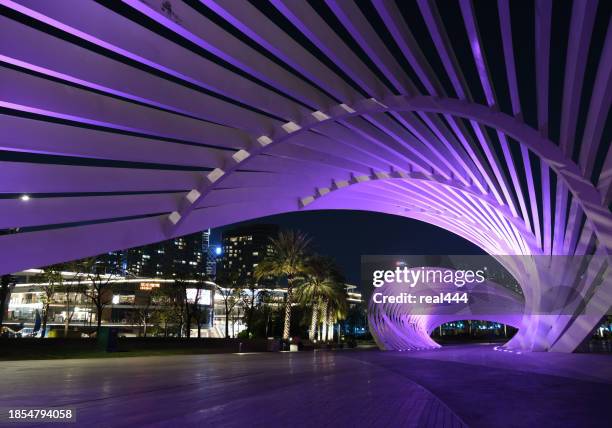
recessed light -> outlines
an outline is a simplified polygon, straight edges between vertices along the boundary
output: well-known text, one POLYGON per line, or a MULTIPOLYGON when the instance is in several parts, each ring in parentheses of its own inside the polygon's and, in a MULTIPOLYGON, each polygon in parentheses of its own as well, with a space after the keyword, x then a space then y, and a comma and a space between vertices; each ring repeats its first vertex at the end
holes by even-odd
POLYGON ((23 201, 28 201, 30 200, 30 196, 26 194, 23 195, 19 198, 23 201))

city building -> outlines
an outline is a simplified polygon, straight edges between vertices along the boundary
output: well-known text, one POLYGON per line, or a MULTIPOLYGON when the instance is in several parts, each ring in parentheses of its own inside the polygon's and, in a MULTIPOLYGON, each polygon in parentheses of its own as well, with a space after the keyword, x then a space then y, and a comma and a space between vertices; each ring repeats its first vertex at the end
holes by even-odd
POLYGON ((207 229, 202 232, 202 252, 204 259, 204 272, 208 278, 215 278, 216 274, 216 267, 217 257, 220 255, 216 252, 219 251, 220 253, 220 247, 215 246, 210 242, 211 236, 211 229, 207 229))
POLYGON ((108 253, 105 257, 111 265, 121 272, 128 276, 143 277, 166 278, 180 276, 193 276, 207 271, 205 248, 208 249, 208 243, 204 244, 204 239, 208 239, 206 232, 200 232, 144 246, 108 253))
POLYGON ((217 277, 221 283, 228 281, 246 283, 252 280, 255 268, 272 250, 270 239, 274 237, 278 234, 279 228, 277 225, 268 225, 262 224, 242 227, 225 231, 222 233, 222 255, 219 259, 217 266, 217 277))
MULTIPOLYGON (((85 276, 78 278, 75 272, 61 272, 62 282, 51 294, 45 293, 50 285, 37 279, 42 271, 38 269, 31 269, 13 274, 16 283, 11 293, 7 308, 4 324, 18 331, 21 327, 33 327, 41 317, 45 298, 50 300, 47 327, 49 332, 64 329, 66 318, 70 318, 69 326, 72 333, 83 334, 92 333, 97 325, 96 310, 87 294, 91 292, 92 282, 85 276)), ((168 300, 160 297, 164 288, 176 285, 174 279, 154 278, 138 278, 110 275, 102 297, 104 304, 102 314, 102 326, 119 328, 122 335, 142 335, 146 327, 150 333, 163 327, 156 316, 162 312, 168 300)), ((212 331, 215 284, 209 281, 197 284, 195 280, 187 280, 185 296, 189 303, 197 305, 203 337, 217 337, 212 331)))

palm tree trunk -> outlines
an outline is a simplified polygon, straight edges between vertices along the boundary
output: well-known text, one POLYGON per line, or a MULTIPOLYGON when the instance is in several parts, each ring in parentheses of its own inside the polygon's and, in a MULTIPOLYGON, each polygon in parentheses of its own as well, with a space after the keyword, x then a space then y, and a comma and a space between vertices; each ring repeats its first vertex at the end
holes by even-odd
POLYGON ((43 312, 41 330, 41 336, 39 337, 44 338, 45 336, 48 318, 49 307, 48 303, 43 306, 43 312))
POLYGON ((102 318, 102 314, 103 310, 102 306, 98 306, 97 304, 96 309, 97 324, 96 331, 96 337, 99 337, 101 328, 102 318))
POLYGON ((287 290, 287 295, 285 307, 285 316, 284 320, 283 339, 288 340, 290 336, 291 309, 292 301, 292 295, 293 291, 291 283, 289 282, 287 290))
POLYGON ((327 341, 328 319, 328 313, 329 301, 330 300, 326 299, 323 301, 322 314, 323 323, 322 332, 322 340, 327 341))
POLYGON ((325 340, 326 342, 333 338, 333 331, 331 335, 330 334, 330 329, 333 329, 332 317, 331 316, 331 311, 328 311, 327 318, 327 327, 325 331, 325 340))
POLYGON ((66 293, 66 306, 65 304, 66 316, 64 322, 64 337, 68 336, 69 327, 71 319, 70 310, 70 298, 69 293, 66 293))
POLYGON ((252 329, 252 325, 253 315, 255 303, 255 290, 251 288, 251 295, 250 306, 248 310, 247 321, 247 337, 249 338, 251 337, 253 332, 252 329))
POLYGON ((317 328, 319 315, 319 308, 320 302, 317 300, 313 305, 312 312, 312 316, 309 334, 309 339, 312 341, 316 339, 317 328))
POLYGON ((185 329, 186 337, 189 339, 191 336, 191 329, 192 315, 190 312, 186 314, 186 325, 185 329))
POLYGON ((229 338, 229 310, 227 300, 225 302, 225 338, 229 338))

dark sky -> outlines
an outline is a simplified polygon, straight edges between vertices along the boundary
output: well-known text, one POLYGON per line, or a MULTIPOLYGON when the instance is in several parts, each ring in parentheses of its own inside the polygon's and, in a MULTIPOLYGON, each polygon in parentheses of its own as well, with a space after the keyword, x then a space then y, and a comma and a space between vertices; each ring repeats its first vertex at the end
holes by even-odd
POLYGON ((214 229, 212 233, 212 243, 219 243, 223 230, 242 225, 263 223, 270 224, 277 224, 283 228, 297 229, 308 234, 313 240, 313 247, 316 252, 334 257, 342 269, 350 283, 359 284, 361 254, 483 254, 482 250, 459 236, 432 225, 402 217, 370 212, 342 210, 316 211, 290 213, 267 217, 214 229))

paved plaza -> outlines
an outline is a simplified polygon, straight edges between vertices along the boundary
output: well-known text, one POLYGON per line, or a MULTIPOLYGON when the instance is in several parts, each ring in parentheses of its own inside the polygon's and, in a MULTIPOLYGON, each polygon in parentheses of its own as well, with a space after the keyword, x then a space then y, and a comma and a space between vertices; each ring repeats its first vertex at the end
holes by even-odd
POLYGON ((209 355, 3 362, 0 369, 3 385, 0 400, 5 408, 36 406, 76 409, 78 426, 102 427, 257 426, 389 426, 439 427, 542 426, 602 427, 609 418, 609 400, 612 395, 612 357, 608 355, 534 353, 520 354, 498 351, 492 346, 473 345, 447 347, 433 351, 402 352, 352 351, 297 353, 209 355))

